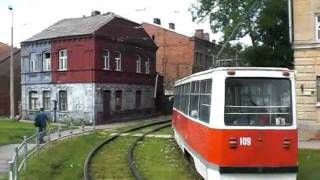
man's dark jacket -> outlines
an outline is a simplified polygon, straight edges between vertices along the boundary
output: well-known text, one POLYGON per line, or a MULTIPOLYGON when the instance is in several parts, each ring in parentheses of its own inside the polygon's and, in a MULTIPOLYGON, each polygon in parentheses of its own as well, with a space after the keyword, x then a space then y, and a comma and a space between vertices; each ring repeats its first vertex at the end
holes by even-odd
POLYGON ((46 125, 47 115, 43 112, 39 112, 36 117, 35 120, 35 124, 38 128, 39 127, 40 130, 45 129, 47 124, 46 125))

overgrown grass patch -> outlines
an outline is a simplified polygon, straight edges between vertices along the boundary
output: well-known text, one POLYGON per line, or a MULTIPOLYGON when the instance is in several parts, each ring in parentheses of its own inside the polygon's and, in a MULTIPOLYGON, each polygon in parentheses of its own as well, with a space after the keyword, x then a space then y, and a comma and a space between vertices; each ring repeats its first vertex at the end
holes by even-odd
POLYGON ((320 178, 320 150, 301 149, 299 151, 299 167, 298 180, 315 180, 320 178))
POLYGON ((150 138, 146 138, 144 142, 140 142, 135 152, 135 160, 138 168, 142 174, 142 176, 146 179, 161 180, 165 179, 180 180, 192 180, 201 179, 201 177, 197 174, 193 168, 185 158, 176 144, 170 139, 150 138))
POLYGON ((89 152, 99 143, 106 138, 110 134, 103 132, 105 133, 98 133, 93 134, 80 136, 66 139, 66 140, 56 142, 44 148, 40 153, 38 158, 37 154, 34 154, 28 162, 28 168, 27 172, 23 172, 20 179, 25 180, 58 180, 63 179, 74 180, 78 180, 83 178, 82 171, 83 173, 83 165, 86 157, 89 152))
POLYGON ((23 140, 23 136, 29 136, 35 133, 36 132, 36 128, 35 128, 33 123, 24 122, 20 122, 6 119, 1 118, 3 119, 0 119, 0 145, 4 145, 8 144, 17 143, 21 142, 23 140))

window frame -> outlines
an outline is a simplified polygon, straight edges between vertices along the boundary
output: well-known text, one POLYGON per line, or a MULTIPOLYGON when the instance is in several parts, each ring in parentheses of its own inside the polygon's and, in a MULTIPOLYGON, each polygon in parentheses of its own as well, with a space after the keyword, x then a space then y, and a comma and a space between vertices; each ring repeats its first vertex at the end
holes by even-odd
POLYGON ((49 52, 43 52, 42 55, 42 71, 45 72, 51 71, 51 53, 49 52), (46 58, 46 54, 49 54, 50 57, 48 58, 46 58))
POLYGON ((150 59, 148 56, 147 61, 145 61, 145 74, 150 74, 150 59))
POLYGON ((37 72, 37 54, 35 52, 31 52, 33 53, 30 53, 29 64, 29 72, 33 73, 31 72, 37 72), (34 54, 34 59, 33 57, 34 54))
POLYGON ((136 73, 142 73, 141 71, 142 67, 141 69, 142 65, 142 59, 140 55, 138 55, 138 60, 136 62, 136 73))
POLYGON ((316 14, 315 17, 315 34, 316 42, 320 42, 320 14, 316 14))
POLYGON ((108 49, 103 49, 102 57, 103 63, 103 70, 110 70, 110 50, 108 49))
POLYGON ((122 53, 119 51, 115 51, 115 55, 116 53, 115 58, 115 65, 116 63, 115 71, 122 71, 122 53), (117 56, 118 55, 120 56, 117 56))
POLYGON ((60 90, 58 94, 59 102, 59 110, 60 112, 64 112, 68 111, 68 92, 65 90, 60 90), (65 93, 65 97, 62 97, 62 93, 65 93), (65 105, 62 104, 64 103, 65 105), (61 108, 64 107, 66 108, 61 108))
POLYGON ((66 71, 68 68, 68 53, 67 49, 62 49, 58 51, 58 61, 59 59, 58 66, 58 70, 61 71, 66 71), (63 52, 65 53, 63 55, 65 56, 61 56, 62 51, 63 52))
POLYGON ((48 90, 44 90, 42 93, 42 106, 44 109, 45 110, 50 110, 51 108, 51 92, 48 90), (48 96, 45 95, 48 93, 48 96))
POLYGON ((320 106, 320 76, 317 76, 316 79, 316 83, 317 97, 317 106, 320 106))
POLYGON ((38 109, 38 105, 39 101, 38 92, 36 91, 29 91, 29 109, 30 111, 34 111, 38 109), (36 97, 32 97, 32 94, 36 95, 34 96, 36 97), (35 100, 34 102, 32 101, 35 100))

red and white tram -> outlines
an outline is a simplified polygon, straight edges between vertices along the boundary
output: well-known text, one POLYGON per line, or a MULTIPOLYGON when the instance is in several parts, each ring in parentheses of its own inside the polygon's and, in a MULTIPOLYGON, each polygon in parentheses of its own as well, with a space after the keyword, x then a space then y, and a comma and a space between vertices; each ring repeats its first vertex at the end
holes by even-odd
POLYGON ((217 68, 194 74, 177 81, 175 85, 175 95, 173 113, 173 127, 176 140, 182 151, 192 157, 197 171, 205 180, 234 179, 241 180, 258 179, 296 179, 298 169, 297 150, 297 129, 295 109, 295 90, 294 73, 287 69, 281 68, 249 68, 240 67, 236 68, 217 68))

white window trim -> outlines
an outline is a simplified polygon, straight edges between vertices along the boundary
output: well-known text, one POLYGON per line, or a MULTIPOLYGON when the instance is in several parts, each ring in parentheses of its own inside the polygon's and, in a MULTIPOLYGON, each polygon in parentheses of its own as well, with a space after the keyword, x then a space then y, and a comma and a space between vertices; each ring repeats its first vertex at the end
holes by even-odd
POLYGON ((141 56, 138 56, 138 60, 136 62, 136 73, 141 73, 141 56))
POLYGON ((37 61, 37 54, 36 53, 31 53, 30 55, 29 64, 29 72, 37 72, 37 67, 36 69, 37 61), (33 54, 35 55, 35 59, 33 58, 32 57, 33 54))
POLYGON ((119 52, 120 57, 115 57, 116 68, 115 71, 122 71, 122 62, 121 64, 122 59, 121 61, 122 55, 120 51, 117 51, 118 54, 119 52))
POLYGON ((318 30, 320 30, 320 22, 318 22, 318 16, 320 19, 320 14, 316 14, 315 17, 315 34, 316 42, 320 42, 320 33, 319 35, 318 30))
POLYGON ((108 49, 104 49, 103 52, 105 52, 103 53, 107 52, 107 57, 104 53, 103 55, 103 61, 104 65, 103 66, 103 70, 110 70, 110 51, 108 49))
POLYGON ((150 59, 149 57, 145 63, 145 72, 146 74, 150 74, 150 59))
POLYGON ((59 60, 58 64, 59 68, 58 66, 58 71, 66 71, 68 67, 68 57, 67 50, 65 49, 61 49, 63 50, 59 50, 58 56, 59 54, 59 60), (60 55, 60 51, 61 52, 64 51, 65 56, 61 57, 60 55), (61 66, 61 62, 63 62, 62 65, 62 69, 61 66))
POLYGON ((51 71, 51 53, 49 52, 43 52, 42 55, 42 70, 45 72, 51 71), (48 53, 50 54, 50 58, 46 58, 45 55, 46 54, 48 53))

